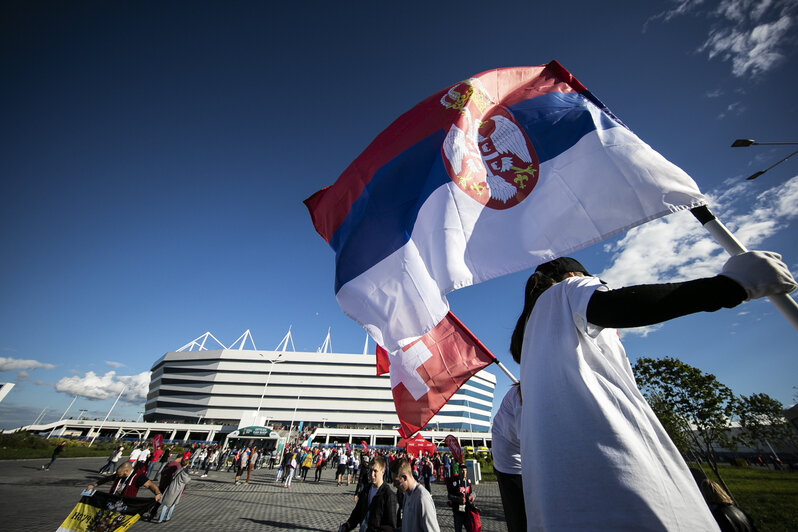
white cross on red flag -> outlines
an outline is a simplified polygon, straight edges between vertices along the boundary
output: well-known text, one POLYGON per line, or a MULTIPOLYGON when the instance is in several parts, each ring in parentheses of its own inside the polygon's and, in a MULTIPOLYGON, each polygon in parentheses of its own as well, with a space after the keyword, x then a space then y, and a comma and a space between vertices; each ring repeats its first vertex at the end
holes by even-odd
POLYGON ((395 407, 401 425, 399 432, 404 438, 408 438, 423 428, 428 422, 472 376, 496 360, 492 354, 450 311, 440 323, 428 333, 394 353, 388 353, 381 347, 377 345, 377 361, 378 375, 389 370, 395 407))

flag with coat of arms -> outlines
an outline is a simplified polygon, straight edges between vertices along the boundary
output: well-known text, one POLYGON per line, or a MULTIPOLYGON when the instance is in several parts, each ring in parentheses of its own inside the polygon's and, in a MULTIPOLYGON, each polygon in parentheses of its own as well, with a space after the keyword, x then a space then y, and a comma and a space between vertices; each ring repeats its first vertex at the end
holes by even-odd
MULTIPOLYGON (((542 66, 495 69, 480 73, 437 92, 398 118, 353 161, 336 182, 305 200, 316 230, 335 251, 335 295, 343 311, 362 326, 388 352, 394 390, 400 381, 416 403, 420 398, 408 386, 424 391, 417 380, 437 377, 415 361, 397 366, 395 357, 412 357, 420 338, 426 348, 435 343, 427 335, 451 315, 445 295, 450 291, 529 268, 581 249, 663 215, 704 205, 706 201, 691 178, 637 137, 611 111, 555 60, 542 66), (403 378, 394 379, 394 370, 404 372, 403 378)), ((461 331, 456 334, 467 345, 468 334, 461 331)))

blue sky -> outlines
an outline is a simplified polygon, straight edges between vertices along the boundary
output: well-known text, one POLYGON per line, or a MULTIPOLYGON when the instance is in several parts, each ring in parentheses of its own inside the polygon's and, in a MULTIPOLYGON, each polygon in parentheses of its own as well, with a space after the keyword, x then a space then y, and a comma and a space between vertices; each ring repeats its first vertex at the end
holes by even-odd
MULTIPOLYGON (((3 71, 0 174, 0 381, 18 384, 0 405, 0 427, 29 423, 46 407, 45 420, 57 419, 77 392, 71 415, 84 408, 102 418, 125 383, 130 386, 112 417, 134 419, 143 408, 149 369, 156 359, 209 330, 226 345, 250 328, 259 349, 274 349, 291 325, 297 350, 316 351, 330 327, 335 352, 361 352, 365 334, 339 310, 333 294, 333 253, 313 229, 302 200, 333 181, 381 130, 414 104, 445 86, 492 67, 539 65, 556 58, 646 142, 690 174, 710 198, 713 210, 749 247, 779 251, 794 273, 798 270, 798 167, 793 159, 751 182, 744 179, 790 153, 789 147, 729 148, 734 138, 796 142, 796 1, 682 1, 676 2, 506 2, 485 7, 484 2, 323 3, 201 2, 4 3, 0 10, 0 64, 3 71)), ((688 318, 623 335, 629 358, 673 356, 713 374, 739 394, 767 393, 786 404, 795 403, 798 369, 796 334, 765 300, 732 309, 688 318)), ((690 216, 673 215, 575 255, 612 285, 683 279, 719 272, 724 256, 690 216)), ((517 372, 506 347, 521 304, 524 272, 451 293, 451 309, 512 371, 517 372)), ((497 369, 499 398, 509 382, 497 369)))

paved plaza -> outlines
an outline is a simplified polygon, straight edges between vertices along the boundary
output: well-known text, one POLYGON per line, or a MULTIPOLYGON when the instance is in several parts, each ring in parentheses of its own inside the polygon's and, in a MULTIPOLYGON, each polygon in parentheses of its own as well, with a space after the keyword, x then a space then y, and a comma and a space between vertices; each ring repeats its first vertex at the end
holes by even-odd
MULTIPOLYGON (((183 498, 176 508, 170 522, 159 524, 142 521, 133 526, 131 530, 143 532, 149 530, 196 531, 265 531, 280 530, 335 531, 340 523, 347 519, 354 506, 354 486, 337 487, 333 479, 333 471, 327 468, 320 483, 295 481, 289 490, 274 482, 276 470, 261 469, 254 472, 250 484, 234 485, 234 473, 212 471, 206 479, 193 474, 183 498)), ((105 458, 66 458, 58 460, 50 471, 41 471, 41 466, 49 459, 0 461, 0 516, 4 531, 55 531, 73 507, 86 485, 97 478, 96 472, 105 462, 105 458)), ((498 487, 495 482, 483 482, 476 487, 477 505, 481 510, 481 520, 485 531, 506 531, 498 487)), ((444 484, 433 484, 432 492, 442 530, 454 530, 451 510, 446 505, 446 492, 444 484)), ((139 495, 151 497, 151 492, 144 488, 139 495)))

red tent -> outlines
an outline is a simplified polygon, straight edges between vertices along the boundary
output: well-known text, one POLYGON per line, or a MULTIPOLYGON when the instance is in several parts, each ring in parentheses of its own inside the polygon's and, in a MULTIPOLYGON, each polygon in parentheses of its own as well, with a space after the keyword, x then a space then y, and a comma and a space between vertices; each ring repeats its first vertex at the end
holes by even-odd
POLYGON ((418 457, 423 451, 431 454, 437 451, 436 446, 432 443, 424 438, 419 432, 416 435, 408 439, 401 439, 397 444, 398 447, 405 447, 408 454, 411 454, 418 457))

